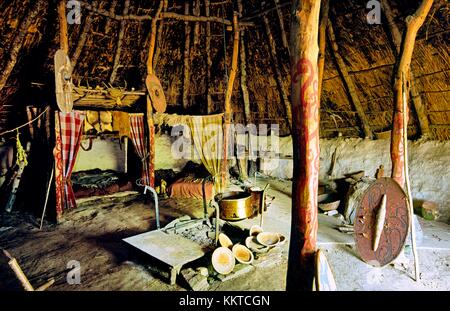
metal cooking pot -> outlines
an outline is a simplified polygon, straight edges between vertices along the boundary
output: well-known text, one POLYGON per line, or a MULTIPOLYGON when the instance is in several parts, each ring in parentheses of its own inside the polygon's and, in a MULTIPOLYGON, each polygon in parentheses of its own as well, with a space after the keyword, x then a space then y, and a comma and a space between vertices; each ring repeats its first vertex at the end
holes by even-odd
POLYGON ((232 192, 220 193, 215 196, 215 201, 218 203, 220 211, 220 218, 224 220, 233 221, 241 220, 248 218, 252 216, 254 211, 252 205, 251 194, 247 192, 241 191, 234 191, 232 192))

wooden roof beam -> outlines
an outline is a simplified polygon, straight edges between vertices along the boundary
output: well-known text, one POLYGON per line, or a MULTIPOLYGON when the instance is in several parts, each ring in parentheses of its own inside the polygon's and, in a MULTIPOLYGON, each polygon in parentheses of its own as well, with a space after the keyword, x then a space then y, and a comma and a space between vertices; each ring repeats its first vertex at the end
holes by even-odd
MULTIPOLYGON (((213 22, 217 23, 224 24, 231 27, 233 24, 231 20, 225 19, 221 17, 210 16, 208 17, 204 16, 200 16, 186 15, 170 12, 163 12, 159 15, 159 19, 173 19, 182 21, 187 22, 213 22)), ((148 21, 154 18, 152 15, 139 15, 127 14, 119 15, 103 10, 96 8, 89 4, 85 2, 80 2, 82 6, 86 9, 95 13, 112 19, 121 20, 130 20, 139 22, 148 21)), ((252 22, 240 22, 238 27, 252 27, 256 25, 252 22)))
MULTIPOLYGON (((120 25, 120 29, 117 44, 116 52, 114 58, 113 68, 109 81, 110 84, 113 84, 116 78, 118 69, 120 64, 120 60, 122 47, 123 39, 125 31, 126 23, 123 19, 120 25)), ((126 0, 124 6, 123 14, 126 15, 128 14, 130 4, 130 0, 126 0)))
POLYGON ((340 74, 344 85, 347 91, 350 101, 355 108, 360 119, 364 132, 365 138, 372 138, 373 134, 369 124, 369 121, 365 113, 362 105, 357 95, 356 89, 353 81, 349 75, 347 68, 342 58, 339 53, 339 49, 336 40, 333 28, 330 20, 328 21, 327 30, 328 38, 330 42, 336 63, 338 71, 340 74))

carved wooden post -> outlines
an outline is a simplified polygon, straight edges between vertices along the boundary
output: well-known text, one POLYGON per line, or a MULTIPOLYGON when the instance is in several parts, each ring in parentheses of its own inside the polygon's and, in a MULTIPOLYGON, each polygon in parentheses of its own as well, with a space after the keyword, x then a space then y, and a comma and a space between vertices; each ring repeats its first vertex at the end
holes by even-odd
MULTIPOLYGON (((410 76, 410 65, 417 33, 424 22, 429 11, 433 3, 433 0, 424 0, 420 6, 414 14, 406 18, 406 30, 404 33, 400 54, 396 66, 396 70, 394 82, 394 107, 393 126, 391 140, 391 153, 392 167, 391 176, 403 187, 405 182, 404 167, 404 147, 405 143, 402 135, 404 128, 408 126, 404 121, 403 113, 408 117, 408 111, 404 111, 403 106, 403 84, 402 79, 409 80, 410 76)), ((408 94, 406 89, 404 93, 408 94)))
POLYGON ((234 33, 233 42, 232 61, 231 68, 226 90, 225 97, 225 115, 224 126, 223 149, 223 155, 221 171, 221 185, 224 190, 227 184, 228 166, 227 160, 228 150, 228 136, 230 131, 230 127, 232 118, 232 114, 231 101, 235 77, 236 77, 237 67, 239 52, 239 39, 240 35, 238 21, 238 16, 237 12, 234 12, 233 21, 233 29, 234 33))
POLYGON ((317 61, 318 57, 318 30, 320 7, 320 0, 295 0, 293 3, 290 42, 292 77, 291 94, 293 125, 292 133, 294 150, 294 166, 292 192, 292 211, 291 234, 287 279, 287 290, 295 291, 302 290, 312 290, 314 271, 314 259, 315 255, 318 224, 318 211, 317 200, 319 165, 319 126, 318 75, 317 61))

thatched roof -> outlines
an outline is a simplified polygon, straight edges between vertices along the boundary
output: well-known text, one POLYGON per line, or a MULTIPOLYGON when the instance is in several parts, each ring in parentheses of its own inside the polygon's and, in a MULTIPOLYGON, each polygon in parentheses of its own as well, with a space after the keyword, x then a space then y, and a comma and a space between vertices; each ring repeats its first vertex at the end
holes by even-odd
MULTIPOLYGON (((185 22, 175 17, 185 14, 185 1, 169 0, 165 11, 169 17, 159 23, 155 70, 161 81, 168 101, 169 112, 186 113, 214 113, 223 111, 226 84, 224 58, 230 67, 232 50, 232 34, 220 20, 231 20, 233 10, 238 10, 237 0, 210 0, 210 15, 218 20, 211 22, 211 53, 212 67, 208 68, 206 53, 206 22, 191 22, 189 53, 190 79, 187 107, 183 107, 183 69, 185 50, 185 22), (208 110, 206 95, 209 86, 213 105, 208 110), (208 71, 212 75, 208 84, 208 71)), ((122 17, 126 1, 107 1, 94 1, 90 7, 83 5, 81 25, 69 25, 69 55, 75 64, 74 81, 76 85, 96 87, 108 83, 113 75, 112 85, 144 90, 151 20, 157 9, 159 1, 130 0, 128 15, 149 16, 138 20, 128 19, 124 23, 122 17), (124 31, 121 43, 118 37, 122 26, 124 31), (118 44, 120 48, 120 58, 115 61, 118 44)), ((58 21, 56 1, 36 0, 4 0, 0 4, 0 68, 6 66, 12 46, 22 23, 39 1, 43 2, 35 19, 31 22, 23 39, 24 43, 18 55, 18 60, 5 86, 0 92, 0 129, 4 130, 20 123, 25 105, 54 104, 53 56, 58 46, 58 21)), ((381 25, 368 25, 366 1, 330 0, 330 20, 333 26, 339 51, 373 132, 390 129, 393 111, 392 77, 397 53, 384 15, 381 25)), ((290 6, 287 0, 274 1, 244 0, 240 21, 247 22, 243 37, 246 59, 247 82, 253 123, 280 123, 283 134, 288 134, 285 109, 275 68, 279 68, 284 89, 290 94, 289 53, 283 44, 281 27, 274 2, 279 2, 285 31, 289 32, 290 6), (272 57, 264 16, 268 19, 269 29, 275 43, 276 60, 272 57)), ((412 71, 415 77, 415 85, 423 104, 433 138, 447 140, 450 136, 449 66, 449 24, 448 15, 450 7, 446 1, 435 1, 429 16, 419 32, 412 60, 412 71)), ((335 61, 329 42, 327 42, 321 108, 321 137, 336 136, 336 128, 346 136, 362 136, 361 125, 335 61)), ((390 1, 395 22, 401 32, 404 28, 405 17, 415 12, 420 2, 416 0, 390 1)), ((232 102, 235 121, 244 121, 244 106, 241 93, 240 73, 238 71, 232 102)), ((190 0, 189 15, 206 16, 205 1, 190 0), (200 5, 199 15, 196 9, 196 2, 200 5)), ((410 126, 410 137, 419 137, 420 129, 416 111, 412 108, 410 126)))

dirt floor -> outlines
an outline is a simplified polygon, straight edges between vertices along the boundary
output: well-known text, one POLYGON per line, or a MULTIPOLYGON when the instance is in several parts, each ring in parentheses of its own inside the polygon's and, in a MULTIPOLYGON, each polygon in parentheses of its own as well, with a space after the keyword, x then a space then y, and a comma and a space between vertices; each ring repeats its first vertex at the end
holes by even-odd
MULTIPOLYGON (((153 262, 146 256, 136 252, 125 244, 121 239, 155 229, 155 213, 152 204, 145 201, 144 197, 134 195, 134 199, 130 200, 130 196, 81 203, 78 209, 65 214, 65 221, 59 225, 46 224, 40 231, 35 218, 16 212, 2 217, 0 225, 0 247, 8 250, 18 261, 33 286, 37 287, 50 278, 55 278, 56 282, 49 290, 145 290, 163 291, 174 290, 187 290, 186 286, 179 276, 175 285, 170 285, 152 269, 153 262), (81 268, 80 284, 67 284, 67 275, 70 270, 67 265, 72 260, 79 261, 81 268)), ((324 250, 333 271, 339 290, 450 290, 450 226, 442 223, 420 220, 424 233, 419 244, 419 252, 421 272, 421 281, 415 282, 412 278, 412 257, 408 247, 405 253, 405 259, 394 266, 390 265, 383 268, 374 268, 361 261, 354 250, 353 236, 342 233, 334 228, 340 223, 337 218, 319 214, 319 226, 318 243, 320 248, 324 250)), ((256 268, 251 272, 226 282, 214 281, 208 290, 285 290, 288 242, 281 248, 281 260, 265 266, 256 268)), ((268 181, 271 186, 268 194, 276 196, 264 219, 264 228, 268 231, 277 231, 289 237, 290 225, 290 202, 291 183, 287 181, 258 178, 258 184, 263 185, 268 181)), ((175 218, 185 215, 200 219, 203 215, 202 201, 190 199, 182 200, 165 199, 160 202, 161 225, 165 225, 175 218)), ((20 289, 4 258, 0 258, 0 289, 20 289)), ((259 222, 258 218, 234 223, 238 227, 247 228, 259 222)))

